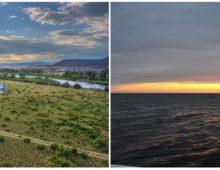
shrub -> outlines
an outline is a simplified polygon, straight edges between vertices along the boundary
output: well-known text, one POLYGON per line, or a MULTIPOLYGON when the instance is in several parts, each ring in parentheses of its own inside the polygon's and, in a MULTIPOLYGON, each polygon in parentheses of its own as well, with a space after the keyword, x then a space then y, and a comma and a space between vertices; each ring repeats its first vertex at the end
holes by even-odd
POLYGON ((83 158, 83 159, 87 159, 88 158, 88 154, 84 152, 81 153, 83 154, 81 154, 83 158))
POLYGON ((63 83, 65 84, 61 84, 62 87, 69 87, 70 86, 68 82, 63 83))
POLYGON ((11 78, 15 78, 15 74, 14 73, 10 75, 11 78))
POLYGON ((90 130, 88 132, 88 136, 93 139, 95 139, 100 135, 98 131, 90 130))
POLYGON ((73 154, 77 155, 77 153, 78 153, 76 148, 72 148, 71 151, 73 154))
POLYGON ((26 111, 22 111, 19 113, 24 114, 28 114, 28 112, 26 111))
POLYGON ((0 142, 3 142, 4 140, 4 136, 1 136, 0 134, 0 142))
POLYGON ((2 127, 6 128, 7 126, 8 125, 3 123, 2 126, 2 127))
POLYGON ((79 89, 83 87, 79 84, 77 82, 76 85, 75 83, 73 87, 76 89, 79 89))
POLYGON ((14 110, 11 110, 12 115, 13 113, 17 113, 17 111, 13 109, 14 110))
POLYGON ((57 151, 58 156, 68 158, 73 154, 72 149, 68 148, 65 148, 61 146, 58 151, 58 153, 57 151))
POLYGON ((107 85, 104 90, 107 92, 109 91, 109 89, 107 85))
POLYGON ((38 111, 38 108, 34 107, 30 109, 32 110, 30 111, 38 111))
POLYGON ((72 141, 68 140, 67 139, 66 144, 71 144, 71 142, 72 141))
POLYGON ((53 156, 52 161, 55 165, 55 166, 62 167, 69 167, 70 166, 69 163, 62 159, 57 156, 53 156))
POLYGON ((63 157, 67 158, 71 156, 71 150, 67 148, 65 148, 65 149, 60 152, 60 153, 63 157))
POLYGON ((25 79, 25 74, 19 74, 20 78, 21 79, 25 79))
POLYGON ((108 140, 103 139, 99 139, 94 142, 94 146, 99 149, 101 149, 105 152, 108 152, 108 140))
POLYGON ((24 138, 24 143, 28 143, 28 145, 31 141, 32 140, 28 138, 24 138))
POLYGON ((40 150, 45 150, 45 146, 41 144, 39 144, 38 146, 37 144, 37 149, 40 150))
POLYGON ((51 150, 55 151, 56 150, 57 150, 59 146, 57 145, 59 144, 51 144, 50 146, 51 150))
POLYGON ((4 162, 0 162, 0 167, 13 167, 11 163, 6 161, 4 162))
POLYGON ((5 117, 4 120, 6 121, 10 121, 10 118, 9 117, 5 117))

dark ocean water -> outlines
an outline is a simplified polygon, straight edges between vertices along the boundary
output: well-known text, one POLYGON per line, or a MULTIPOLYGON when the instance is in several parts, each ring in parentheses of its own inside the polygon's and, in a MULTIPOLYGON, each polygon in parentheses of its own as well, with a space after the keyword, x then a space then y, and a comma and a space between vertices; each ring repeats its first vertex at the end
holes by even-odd
POLYGON ((112 150, 111 152, 112 164, 127 165, 133 166, 156 167, 212 167, 216 166, 220 167, 220 94, 112 94, 112 99, 111 103, 112 107, 111 134, 112 132, 111 143, 112 150))

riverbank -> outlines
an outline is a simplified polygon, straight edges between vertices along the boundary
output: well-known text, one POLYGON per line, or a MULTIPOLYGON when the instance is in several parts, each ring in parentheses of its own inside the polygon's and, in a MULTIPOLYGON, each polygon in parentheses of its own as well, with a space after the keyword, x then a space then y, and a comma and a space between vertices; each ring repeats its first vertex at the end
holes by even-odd
POLYGON ((109 82, 107 81, 94 80, 82 79, 76 79, 78 78, 74 79, 65 77, 59 74, 52 75, 50 74, 26 74, 26 76, 34 76, 39 77, 52 78, 65 80, 74 81, 78 81, 91 83, 103 85, 109 85, 109 82))
POLYGON ((77 86, 77 88, 97 89, 102 90, 108 91, 108 86, 106 85, 100 85, 91 83, 76 81, 71 81, 59 79, 52 78, 40 77, 31 76, 27 76, 23 78, 19 77, 21 76, 16 75, 15 77, 0 77, 0 79, 15 81, 17 81, 27 83, 31 83, 44 85, 59 86, 69 88, 69 87, 73 87, 77 86))

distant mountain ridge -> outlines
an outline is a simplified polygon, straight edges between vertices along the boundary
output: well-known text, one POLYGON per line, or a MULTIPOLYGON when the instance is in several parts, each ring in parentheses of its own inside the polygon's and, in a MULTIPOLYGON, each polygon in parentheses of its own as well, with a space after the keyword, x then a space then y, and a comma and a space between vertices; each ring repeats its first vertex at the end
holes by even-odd
POLYGON ((75 59, 63 60, 54 64, 53 66, 64 67, 86 68, 99 69, 108 69, 109 63, 108 65, 109 61, 109 58, 107 57, 103 59, 75 59))
POLYGON ((24 63, 26 62, 22 63, 2 63, 1 62, 0 67, 4 68, 17 67, 26 67, 37 66, 52 65, 55 63, 53 62, 49 62, 38 61, 34 62, 28 62, 24 63))
POLYGON ((107 57, 103 59, 74 59, 62 60, 58 62, 47 62, 39 61, 33 62, 15 63, 0 63, 0 68, 8 68, 17 67, 22 68, 44 66, 49 68, 54 67, 65 67, 76 68, 80 68, 85 69, 83 68, 90 69, 108 69, 109 65, 109 58, 107 57))

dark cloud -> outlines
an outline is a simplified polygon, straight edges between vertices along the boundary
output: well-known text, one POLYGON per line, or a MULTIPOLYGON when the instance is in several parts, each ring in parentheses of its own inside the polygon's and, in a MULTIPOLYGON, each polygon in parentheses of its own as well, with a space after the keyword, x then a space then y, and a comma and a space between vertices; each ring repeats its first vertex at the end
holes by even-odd
POLYGON ((72 37, 77 36, 89 37, 93 37, 96 33, 92 32, 81 31, 71 30, 59 30, 61 31, 57 31, 57 35, 62 36, 68 36, 72 37))
POLYGON ((12 53, 10 52, 17 53, 21 53, 19 54, 25 53, 23 54, 30 53, 46 52, 57 51, 61 51, 63 47, 56 45, 48 41, 44 41, 38 40, 39 41, 27 40, 18 40, 14 39, 10 40, 6 40, 0 39, 0 45, 3 50, 0 51, 0 53, 12 53))
POLYGON ((52 10, 48 8, 31 7, 25 8, 22 10, 26 13, 30 15, 30 19, 45 24, 45 23, 54 25, 59 24, 65 24, 71 22, 77 22, 90 24, 94 21, 98 22, 102 22, 103 17, 106 17, 108 14, 108 3, 106 2, 85 2, 87 3, 81 2, 82 3, 72 2, 73 3, 68 2, 63 5, 56 10, 52 10))
POLYGON ((7 54, 11 54, 11 53, 18 54, 34 54, 49 53, 54 52, 52 53, 57 54, 58 58, 52 56, 50 59, 52 60, 50 61, 56 61, 65 59, 76 58, 101 58, 105 57, 108 52, 105 48, 96 49, 96 48, 75 47, 71 45, 60 45, 53 42, 42 40, 37 40, 23 39, 25 40, 12 39, 10 40, 0 39, 0 55, 5 53, 7 58, 7 54), (60 57, 59 59, 59 54, 63 54, 60 57))
POLYGON ((81 32, 73 30, 63 30, 59 32, 59 35, 70 36, 80 36, 81 34, 81 32))
POLYGON ((95 3, 97 2, 88 2, 90 3, 86 3, 82 9, 79 9, 81 13, 88 17, 94 16, 95 17, 104 16, 102 15, 108 14, 108 3, 104 2, 100 3, 101 2, 95 3))
POLYGON ((220 63, 220 28, 220 3, 151 3, 112 3, 112 49, 112 84, 117 85, 133 83, 160 82, 175 82, 179 81, 184 82, 220 82, 216 77, 220 76, 220 71, 219 67, 220 63), (209 80, 207 77, 213 77, 209 80))

